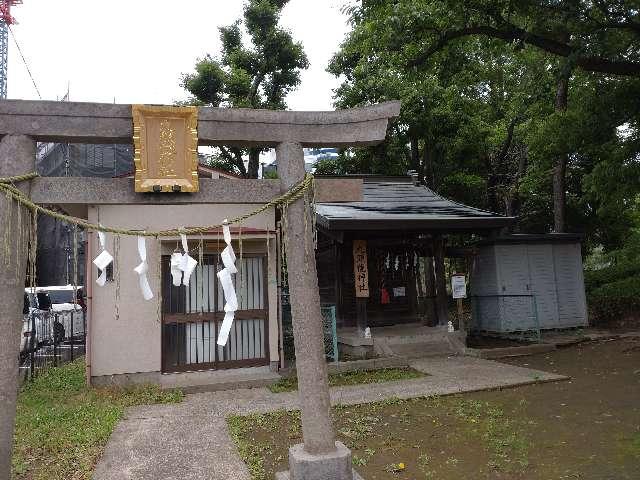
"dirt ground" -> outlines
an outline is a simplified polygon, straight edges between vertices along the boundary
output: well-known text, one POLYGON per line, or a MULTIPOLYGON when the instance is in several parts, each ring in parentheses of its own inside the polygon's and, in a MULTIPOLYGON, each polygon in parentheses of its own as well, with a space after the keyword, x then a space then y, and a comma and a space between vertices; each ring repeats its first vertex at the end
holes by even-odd
POLYGON ((470 347, 480 349, 485 349, 509 347, 515 347, 529 345, 533 342, 523 341, 519 341, 494 337, 480 336, 469 336, 467 339, 467 346, 470 347))
MULTIPOLYGON (((427 398, 334 408, 334 419, 339 439, 352 449, 355 468, 367 479, 426 479, 451 480, 456 479, 537 480, 564 479, 623 480, 640 479, 640 338, 578 344, 546 354, 507 360, 508 363, 569 375, 570 381, 534 385, 512 389, 435 398, 427 398)), ((301 441, 298 412, 278 412, 273 414, 231 418, 229 422, 240 451, 256 479, 271 479, 276 471, 287 469, 287 446, 301 441)))

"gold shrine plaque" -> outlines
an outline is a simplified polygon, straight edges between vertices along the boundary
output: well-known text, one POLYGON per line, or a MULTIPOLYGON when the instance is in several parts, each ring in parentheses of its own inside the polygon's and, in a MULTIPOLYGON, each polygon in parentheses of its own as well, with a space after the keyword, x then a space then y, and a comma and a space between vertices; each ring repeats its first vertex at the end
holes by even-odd
POLYGON ((135 192, 197 192, 199 188, 198 176, 197 131, 197 107, 184 107, 132 105, 135 176, 135 192))

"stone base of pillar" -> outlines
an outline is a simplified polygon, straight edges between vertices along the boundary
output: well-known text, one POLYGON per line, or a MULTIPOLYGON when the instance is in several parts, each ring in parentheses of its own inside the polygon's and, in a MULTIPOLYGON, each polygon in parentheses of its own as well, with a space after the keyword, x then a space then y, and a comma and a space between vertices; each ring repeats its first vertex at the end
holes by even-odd
POLYGON ((304 450, 303 444, 293 445, 289 450, 289 464, 290 470, 286 472, 281 472, 276 474, 276 480, 362 480, 362 477, 353 470, 351 452, 345 445, 340 442, 336 441, 336 451, 327 454, 319 455, 311 455, 304 450))

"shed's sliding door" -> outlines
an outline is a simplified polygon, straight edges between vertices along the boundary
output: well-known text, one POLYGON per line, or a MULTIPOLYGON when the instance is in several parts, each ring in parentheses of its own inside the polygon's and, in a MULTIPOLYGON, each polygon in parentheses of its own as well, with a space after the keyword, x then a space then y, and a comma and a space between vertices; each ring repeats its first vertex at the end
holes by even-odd
POLYGON ((535 297, 538 319, 540 328, 556 328, 558 323, 558 302, 556 292, 556 277, 553 248, 553 244, 538 244, 532 243, 527 245, 528 263, 530 276, 531 292, 535 297))

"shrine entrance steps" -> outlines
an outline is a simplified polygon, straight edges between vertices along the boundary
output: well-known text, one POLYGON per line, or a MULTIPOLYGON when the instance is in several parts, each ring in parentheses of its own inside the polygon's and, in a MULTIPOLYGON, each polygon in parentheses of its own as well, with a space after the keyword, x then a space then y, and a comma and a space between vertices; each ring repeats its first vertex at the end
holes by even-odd
POLYGON ((395 326, 379 327, 372 329, 373 347, 375 354, 382 356, 393 356, 413 359, 434 356, 460 355, 464 353, 465 347, 463 335, 459 332, 447 332, 447 326, 429 327, 418 324, 407 324, 395 326))

